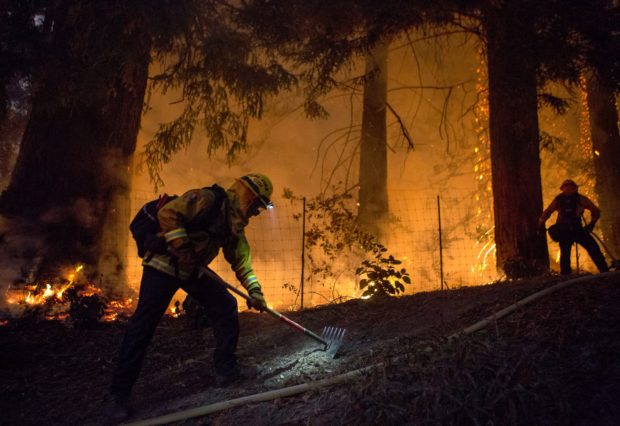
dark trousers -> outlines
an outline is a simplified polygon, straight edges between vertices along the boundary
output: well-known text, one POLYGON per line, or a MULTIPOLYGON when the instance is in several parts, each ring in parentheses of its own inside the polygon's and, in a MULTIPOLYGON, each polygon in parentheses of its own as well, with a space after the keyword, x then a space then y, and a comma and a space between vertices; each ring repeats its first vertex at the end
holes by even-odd
POLYGON ((157 325, 177 290, 181 288, 203 305, 213 325, 215 341, 214 364, 217 372, 224 374, 234 369, 237 363, 235 355, 239 333, 238 313, 236 300, 227 290, 217 275, 199 278, 195 277, 182 281, 147 266, 143 268, 143 274, 140 287, 138 306, 130 321, 119 351, 116 371, 113 376, 110 392, 118 399, 127 399, 139 375, 143 359, 157 325))
POLYGON ((581 227, 575 228, 562 237, 559 242, 560 250, 560 260, 561 274, 564 275, 572 273, 571 264, 571 251, 573 243, 577 243, 585 248, 592 260, 599 270, 601 272, 606 272, 610 270, 603 255, 600 248, 592 236, 581 227))

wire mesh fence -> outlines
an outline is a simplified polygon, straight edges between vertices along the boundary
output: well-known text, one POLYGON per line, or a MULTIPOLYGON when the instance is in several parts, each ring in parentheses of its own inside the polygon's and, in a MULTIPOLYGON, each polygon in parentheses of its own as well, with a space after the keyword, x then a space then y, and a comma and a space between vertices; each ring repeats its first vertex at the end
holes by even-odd
MULTIPOLYGON (((443 212, 441 225, 438 219, 442 206, 437 203, 437 197, 421 196, 401 191, 390 194, 390 220, 382 225, 385 230, 385 245, 391 254, 403 261, 403 266, 412 275, 412 284, 405 289, 407 293, 470 285, 493 280, 496 276, 493 255, 485 257, 486 262, 481 269, 479 250, 474 235, 475 224, 471 220, 471 210, 463 203, 450 206, 448 210, 443 212), (441 247, 439 237, 440 225, 442 230, 441 247)), ((270 303, 280 309, 297 309, 302 306, 312 306, 338 299, 357 297, 361 294, 354 271, 359 264, 359 258, 347 259, 345 254, 338 262, 335 276, 320 279, 310 273, 308 262, 302 261, 303 202, 299 200, 286 200, 275 197, 276 208, 252 219, 245 231, 252 247, 253 265, 270 303), (302 267, 305 262, 304 279, 302 281, 302 267)), ((135 287, 139 281, 141 273, 141 263, 134 248, 130 243, 127 273, 130 284, 135 287)), ((210 266, 226 280, 232 283, 237 282, 228 264, 220 254, 210 266)), ((143 204, 154 197, 148 192, 137 192, 133 194, 132 207, 134 212, 143 204)))
MULTIPOLYGON (((389 220, 382 224, 384 231, 383 243, 391 254, 403 261, 402 265, 411 274, 412 284, 407 286, 405 294, 489 283, 499 278, 495 265, 495 254, 493 240, 480 237, 492 235, 492 230, 481 228, 470 199, 459 195, 443 194, 434 196, 414 194, 410 191, 391 191, 389 220)), ((280 310, 292 310, 360 296, 361 292, 355 270, 361 260, 354 256, 349 257, 345 254, 335 261, 334 275, 326 278, 312 275, 307 255, 302 261, 303 230, 303 201, 274 197, 276 207, 252 219, 245 232, 252 248, 253 265, 270 305, 280 310)), ((130 241, 127 277, 131 286, 137 288, 141 274, 141 264, 132 241, 130 241)), ((224 280, 236 285, 236 279, 230 267, 221 254, 210 265, 224 280)), ((583 248, 578 257, 572 256, 574 270, 596 270, 583 248)), ((132 214, 154 195, 147 192, 134 192, 132 200, 132 214)), ((559 247, 549 239, 550 260, 553 270, 559 270, 559 247)))

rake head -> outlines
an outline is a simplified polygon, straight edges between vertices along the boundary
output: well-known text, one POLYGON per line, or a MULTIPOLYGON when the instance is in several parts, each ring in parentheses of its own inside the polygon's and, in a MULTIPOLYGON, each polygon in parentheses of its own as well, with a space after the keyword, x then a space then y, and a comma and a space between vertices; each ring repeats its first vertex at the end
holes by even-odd
POLYGON ((329 327, 324 327, 321 334, 321 338, 326 342, 325 350, 331 358, 335 358, 337 352, 341 345, 342 345, 344 336, 347 330, 343 328, 329 327))

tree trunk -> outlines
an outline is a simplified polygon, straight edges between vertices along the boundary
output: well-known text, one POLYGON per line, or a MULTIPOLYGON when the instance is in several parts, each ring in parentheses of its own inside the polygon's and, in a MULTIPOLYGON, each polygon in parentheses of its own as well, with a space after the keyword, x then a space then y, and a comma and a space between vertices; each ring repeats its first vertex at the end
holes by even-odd
POLYGON ((366 73, 369 77, 364 84, 362 125, 360 148, 360 161, 359 180, 360 184, 358 216, 360 224, 368 231, 379 237, 381 236, 381 223, 387 219, 388 213, 387 175, 387 145, 386 116, 387 94, 387 61, 388 45, 379 43, 368 55, 366 59, 366 73))
POLYGON ((495 236, 498 266, 511 278, 536 274, 548 269, 549 262, 545 234, 538 229, 537 221, 542 212, 542 195, 539 147, 539 135, 537 107, 536 65, 514 46, 523 45, 518 31, 511 27, 511 14, 505 10, 487 17, 486 31, 487 39, 489 88, 489 120, 492 181, 494 202, 495 236))
POLYGON ((8 186, 19 146, 27 120, 27 114, 21 114, 9 113, 6 119, 0 123, 0 192, 8 186))
POLYGON ((42 80, 33 99, 32 109, 10 184, 0 201, 3 213, 25 220, 40 229, 43 242, 35 256, 42 258, 36 276, 43 277, 57 274, 60 268, 80 262, 90 267, 90 271, 121 278, 127 243, 127 224, 129 211, 118 206, 120 199, 128 206, 130 186, 130 168, 139 126, 148 72, 148 45, 138 52, 132 49, 120 50, 113 44, 124 27, 106 25, 101 23, 77 19, 64 25, 60 19, 56 23, 56 32, 49 48, 54 56, 64 58, 64 79, 57 81, 50 79, 42 80), (91 51, 88 43, 74 43, 89 32, 98 38, 98 47, 102 46, 101 40, 108 40, 109 51, 91 51), (105 229, 114 231, 105 238, 117 240, 105 247, 101 244, 105 229), (114 69, 114 74, 105 74, 105 86, 101 85, 101 75, 114 69), (93 31, 89 26, 99 26, 93 31))
POLYGON ((595 188, 598 195, 601 212, 601 218, 600 225, 606 244, 616 257, 620 251, 620 198, 618 194, 620 186, 620 134, 618 126, 618 115, 614 93, 593 74, 587 80, 587 95, 589 112, 594 163, 596 178, 595 188))

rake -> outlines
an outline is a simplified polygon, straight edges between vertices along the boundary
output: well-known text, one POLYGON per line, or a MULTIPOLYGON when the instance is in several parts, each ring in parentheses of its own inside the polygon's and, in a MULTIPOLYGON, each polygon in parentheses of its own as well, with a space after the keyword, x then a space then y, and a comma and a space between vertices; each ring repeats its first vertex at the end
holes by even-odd
MULTIPOLYGON (((277 318, 299 332, 300 332, 308 336, 324 345, 324 349, 331 358, 335 358, 337 352, 342 344, 346 329, 333 327, 324 327, 320 336, 308 329, 290 319, 273 309, 266 307, 265 309, 268 313, 277 318)), ((246 294, 235 287, 221 280, 217 280, 224 284, 228 289, 246 300, 251 300, 251 297, 246 294)), ((210 271, 205 271, 203 272, 207 273, 210 271)))

